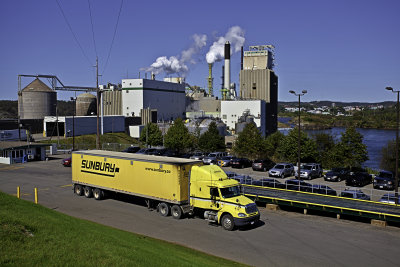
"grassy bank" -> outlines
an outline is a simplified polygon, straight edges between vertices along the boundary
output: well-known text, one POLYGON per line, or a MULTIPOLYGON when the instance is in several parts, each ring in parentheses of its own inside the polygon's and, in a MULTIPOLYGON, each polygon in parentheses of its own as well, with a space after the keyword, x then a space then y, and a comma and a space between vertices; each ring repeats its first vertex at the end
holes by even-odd
POLYGON ((0 266, 140 266, 241 266, 240 264, 205 254, 185 247, 115 229, 87 221, 74 218, 32 203, 0 192, 0 266))

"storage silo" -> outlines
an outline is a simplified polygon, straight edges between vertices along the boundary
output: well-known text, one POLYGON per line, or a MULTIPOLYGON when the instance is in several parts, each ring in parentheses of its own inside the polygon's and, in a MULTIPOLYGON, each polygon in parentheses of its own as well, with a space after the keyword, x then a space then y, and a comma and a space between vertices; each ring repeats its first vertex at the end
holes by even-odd
POLYGON ((37 78, 25 87, 25 88, 18 92, 18 113, 21 119, 42 119, 46 116, 56 116, 57 93, 40 80, 37 78))
POLYGON ((96 111, 96 98, 97 97, 92 94, 88 93, 85 93, 78 95, 76 101, 76 116, 84 116, 97 114, 96 111))

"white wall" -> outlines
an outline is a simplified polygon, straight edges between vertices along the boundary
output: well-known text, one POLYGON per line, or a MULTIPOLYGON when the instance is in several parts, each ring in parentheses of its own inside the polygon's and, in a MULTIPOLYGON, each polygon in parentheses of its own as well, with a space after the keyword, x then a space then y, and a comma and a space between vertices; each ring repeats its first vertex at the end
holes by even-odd
POLYGON ((239 100, 237 101, 221 101, 221 118, 224 123, 231 129, 235 129, 235 125, 238 121, 238 119, 242 116, 244 111, 248 109, 251 115, 255 117, 254 121, 264 137, 266 128, 265 121, 265 101, 261 100, 239 100))
POLYGON ((184 84, 174 83, 154 80, 140 79, 127 79, 122 81, 122 96, 123 116, 132 116, 133 111, 135 116, 139 116, 140 110, 144 108, 157 109, 157 120, 169 120, 184 116, 185 108, 185 88, 184 84))
POLYGON ((0 164, 11 164, 11 158, 0 157, 0 164))

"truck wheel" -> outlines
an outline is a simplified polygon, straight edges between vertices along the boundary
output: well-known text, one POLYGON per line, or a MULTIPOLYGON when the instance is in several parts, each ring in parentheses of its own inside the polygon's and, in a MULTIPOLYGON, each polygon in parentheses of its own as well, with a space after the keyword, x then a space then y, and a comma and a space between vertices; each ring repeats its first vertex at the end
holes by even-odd
POLYGON ((104 197, 104 191, 100 189, 96 188, 93 191, 93 195, 96 200, 102 200, 104 197))
POLYGON ((226 230, 231 231, 233 230, 235 225, 234 226, 234 221, 232 216, 228 214, 222 217, 221 222, 222 227, 226 230))
POLYGON ((169 215, 170 211, 169 205, 163 202, 164 203, 160 203, 158 208, 159 210, 160 215, 165 217, 169 215))
POLYGON ((93 195, 92 188, 87 186, 85 186, 84 189, 84 194, 86 198, 90 198, 94 196, 93 195))
POLYGON ((173 205, 171 208, 171 214, 174 219, 180 219, 182 216, 182 211, 181 207, 177 205, 173 205))
POLYGON ((75 184, 74 187, 74 191, 76 195, 81 196, 83 195, 83 189, 81 185, 77 184, 75 184))

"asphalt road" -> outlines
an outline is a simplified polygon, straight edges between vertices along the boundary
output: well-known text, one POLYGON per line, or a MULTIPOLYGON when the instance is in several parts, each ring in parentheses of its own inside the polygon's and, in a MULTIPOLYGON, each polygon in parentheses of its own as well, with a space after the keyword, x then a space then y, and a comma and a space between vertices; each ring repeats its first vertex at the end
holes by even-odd
POLYGON ((156 211, 148 211, 141 199, 129 198, 122 200, 108 199, 101 201, 79 197, 73 194, 71 183, 71 168, 62 167, 59 159, 49 161, 10 165, 0 165, 0 190, 10 194, 16 194, 16 187, 20 186, 23 199, 34 201, 34 186, 39 189, 39 204, 69 215, 111 226, 120 229, 168 241, 196 249, 211 254, 255 266, 319 266, 323 265, 336 266, 383 266, 387 265, 396 266, 400 264, 400 257, 398 251, 400 244, 400 229, 395 227, 380 228, 364 223, 342 220, 338 220, 333 218, 280 211, 270 211, 260 208, 262 222, 254 228, 245 229, 229 232, 218 226, 209 225, 206 221, 198 218, 175 220, 170 217, 165 218, 158 215, 156 211))

